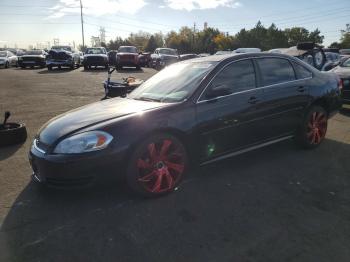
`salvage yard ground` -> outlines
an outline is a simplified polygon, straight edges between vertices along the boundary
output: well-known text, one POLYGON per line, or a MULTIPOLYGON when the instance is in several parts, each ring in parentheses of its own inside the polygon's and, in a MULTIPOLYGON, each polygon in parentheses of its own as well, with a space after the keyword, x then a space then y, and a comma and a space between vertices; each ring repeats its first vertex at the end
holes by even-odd
MULTIPOLYGON (((140 261, 144 262, 171 261, 310 261, 350 261, 350 108, 345 108, 330 121, 327 138, 320 148, 313 151, 299 150, 291 140, 207 166, 193 170, 178 190, 168 196, 156 199, 142 199, 130 193, 124 183, 101 182, 91 188, 72 190, 40 189, 30 182, 31 171, 27 157, 31 141, 40 126, 53 117, 68 110, 99 100, 103 95, 102 82, 108 74, 103 70, 48 71, 44 69, 24 70, 13 68, 4 70, 0 69, 0 115, 6 110, 11 110, 13 121, 25 122, 28 130, 28 139, 24 145, 0 149, 0 261, 122 261, 140 261)), ((128 70, 115 75, 119 78, 131 75, 145 80, 157 71, 147 68, 142 71, 128 70)))

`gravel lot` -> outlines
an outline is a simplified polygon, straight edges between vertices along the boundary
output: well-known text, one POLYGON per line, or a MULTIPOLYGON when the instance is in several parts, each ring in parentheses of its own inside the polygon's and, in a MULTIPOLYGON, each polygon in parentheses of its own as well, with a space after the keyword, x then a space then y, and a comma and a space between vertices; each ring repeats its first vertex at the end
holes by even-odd
MULTIPOLYGON (((327 139, 322 146, 313 151, 299 150, 291 140, 194 170, 177 191, 165 197, 149 200, 140 198, 130 193, 124 184, 107 181, 86 189, 72 190, 40 189, 30 182, 31 171, 27 158, 31 141, 39 127, 55 115, 100 99, 103 95, 102 81, 106 78, 106 70, 48 71, 44 69, 13 69, 0 69, 0 113, 10 109, 13 121, 25 122, 29 131, 26 143, 21 146, 0 149, 0 261, 140 261, 144 262, 165 261, 314 261, 350 261, 350 108, 345 108, 330 121, 327 139)), ((124 71, 116 77, 136 76, 145 80, 156 72, 151 68, 141 71, 124 71)))

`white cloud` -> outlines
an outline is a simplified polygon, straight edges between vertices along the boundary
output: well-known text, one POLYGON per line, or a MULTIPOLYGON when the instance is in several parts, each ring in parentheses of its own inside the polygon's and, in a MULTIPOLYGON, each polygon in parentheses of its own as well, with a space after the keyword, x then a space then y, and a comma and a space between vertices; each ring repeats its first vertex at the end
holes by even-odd
MULTIPOLYGON (((138 12, 142 8, 146 5, 145 0, 132 0, 132 5, 130 0, 98 0, 100 1, 92 0, 82 0, 83 6, 84 7, 83 12, 88 15, 98 16, 115 14, 119 13, 130 14, 134 14, 138 12)), ((59 18, 64 16, 68 14, 75 14, 80 13, 80 6, 79 1, 75 0, 59 0, 59 3, 54 6, 50 9, 50 14, 48 18, 59 18)))
POLYGON ((167 6, 173 9, 180 10, 185 10, 190 11, 196 9, 214 9, 218 7, 223 7, 236 8, 241 6, 241 3, 236 0, 164 0, 167 5, 167 6))

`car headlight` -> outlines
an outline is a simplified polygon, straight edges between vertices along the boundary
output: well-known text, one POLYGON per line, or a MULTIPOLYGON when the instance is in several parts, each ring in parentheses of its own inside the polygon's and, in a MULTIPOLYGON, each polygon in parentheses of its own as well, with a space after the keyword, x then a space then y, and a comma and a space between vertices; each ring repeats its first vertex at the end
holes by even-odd
POLYGON ((103 149, 107 147, 113 138, 110 134, 102 131, 88 131, 90 132, 79 133, 81 134, 74 135, 63 140, 55 147, 54 153, 59 154, 75 154, 95 151, 103 149))

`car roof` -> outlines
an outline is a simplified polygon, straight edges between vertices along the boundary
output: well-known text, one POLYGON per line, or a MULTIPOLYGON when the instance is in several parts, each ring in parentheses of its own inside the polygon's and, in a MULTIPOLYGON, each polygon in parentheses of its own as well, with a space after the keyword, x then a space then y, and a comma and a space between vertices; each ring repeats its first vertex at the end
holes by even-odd
POLYGON ((286 58, 293 58, 292 56, 276 53, 265 53, 259 52, 261 53, 235 53, 220 55, 212 55, 204 57, 196 58, 190 61, 202 62, 200 61, 207 62, 219 62, 227 60, 234 60, 244 58, 263 57, 267 57, 286 58))

